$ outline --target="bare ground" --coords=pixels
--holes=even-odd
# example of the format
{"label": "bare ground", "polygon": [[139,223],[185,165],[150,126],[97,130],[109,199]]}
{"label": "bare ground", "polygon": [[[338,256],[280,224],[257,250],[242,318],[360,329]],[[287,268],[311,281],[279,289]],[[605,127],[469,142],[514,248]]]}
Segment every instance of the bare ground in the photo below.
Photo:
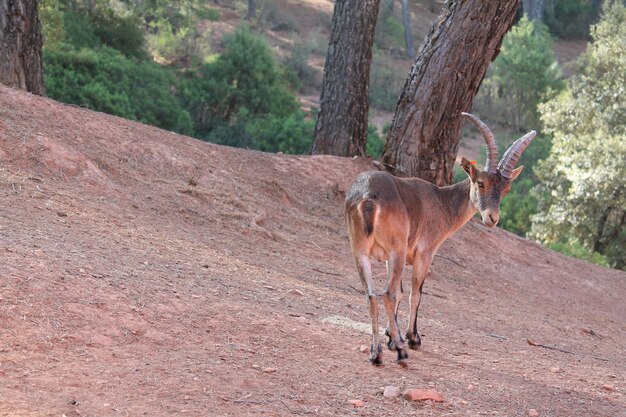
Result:
{"label": "bare ground", "polygon": [[[309,414],[313,415],[526,416],[532,408],[541,416],[625,416],[626,274],[565,257],[498,229],[488,229],[473,221],[443,245],[426,283],[419,323],[424,345],[420,352],[411,351],[408,370],[395,365],[393,353],[385,352],[383,368],[372,367],[359,346],[369,344],[367,308],[349,249],[342,213],[343,194],[357,173],[374,167],[362,159],[276,155],[213,145],[137,123],[0,87],[0,416],[273,415]],[[444,403],[383,399],[381,386],[434,388],[444,395]],[[352,409],[351,398],[364,400],[363,408]],[[528,345],[528,339],[563,351]],[[404,301],[400,318],[407,320]]]}

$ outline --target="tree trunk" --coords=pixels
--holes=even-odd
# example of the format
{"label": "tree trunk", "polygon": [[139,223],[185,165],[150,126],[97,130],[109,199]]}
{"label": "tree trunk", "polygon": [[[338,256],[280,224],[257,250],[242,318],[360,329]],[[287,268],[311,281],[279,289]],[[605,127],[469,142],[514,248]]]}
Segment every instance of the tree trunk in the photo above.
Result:
{"label": "tree trunk", "polygon": [[522,0],[523,13],[527,15],[529,20],[536,20],[542,22],[544,21],[544,12],[545,0]]}
{"label": "tree trunk", "polygon": [[441,14],[433,25],[414,62],[399,99],[383,155],[383,161],[394,174],[402,176],[417,176],[438,185],[451,184],[454,164],[459,142],[459,134],[462,121],[460,113],[471,109],[472,103],[489,65],[496,57],[505,34],[510,29],[520,0],[447,0]]}
{"label": "tree trunk", "polygon": [[365,155],[365,146],[367,134],[369,102],[368,97],[369,77],[375,26],[379,7],[379,0],[336,0],[332,22],[331,34],[325,66],[320,103],[320,110],[314,132],[313,154],[328,154],[340,156],[348,156]]}
{"label": "tree trunk", "polygon": [[45,96],[45,90],[43,82],[42,39],[40,24],[37,11],[38,0],[0,0],[0,83],[13,87],[26,90],[32,93]]}
{"label": "tree trunk", "polygon": [[407,56],[411,58],[415,58],[415,51],[414,49],[410,26],[410,12],[408,6],[408,0],[401,0],[404,32],[406,47]]}
{"label": "tree trunk", "polygon": [[248,0],[248,5],[247,12],[244,19],[246,20],[250,20],[256,17],[256,0]]}

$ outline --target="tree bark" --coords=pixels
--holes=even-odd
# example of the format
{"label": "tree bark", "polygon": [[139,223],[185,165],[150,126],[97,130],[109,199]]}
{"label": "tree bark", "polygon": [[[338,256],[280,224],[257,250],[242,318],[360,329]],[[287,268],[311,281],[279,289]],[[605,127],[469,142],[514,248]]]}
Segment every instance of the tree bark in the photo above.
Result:
{"label": "tree bark", "polygon": [[523,13],[527,15],[529,20],[536,20],[542,22],[544,21],[544,12],[545,0],[522,0]]}
{"label": "tree bark", "polygon": [[413,64],[397,104],[395,114],[382,158],[385,164],[392,173],[401,176],[418,176],[439,186],[452,183],[453,166],[457,151],[462,120],[460,113],[471,109],[472,103],[489,65],[496,57],[505,34],[511,27],[520,0],[447,0],[441,14],[431,28]]}
{"label": "tree bark", "polygon": [[248,5],[247,12],[244,18],[246,20],[250,20],[256,17],[256,0],[248,0]]}
{"label": "tree bark", "polygon": [[415,58],[415,52],[413,44],[413,41],[411,33],[410,22],[410,12],[408,6],[408,0],[401,0],[402,12],[404,32],[406,47],[407,56],[411,58]]}
{"label": "tree bark", "polygon": [[370,64],[372,57],[372,47],[380,0],[336,0],[331,29],[331,34],[325,66],[320,100],[321,104],[315,128],[312,154],[328,154],[340,156],[364,156],[367,133],[369,103],[368,99]]}
{"label": "tree bark", "polygon": [[25,90],[35,94],[45,96],[45,90],[43,81],[42,38],[40,24],[37,11],[38,0],[0,0],[0,83],[13,87]]}

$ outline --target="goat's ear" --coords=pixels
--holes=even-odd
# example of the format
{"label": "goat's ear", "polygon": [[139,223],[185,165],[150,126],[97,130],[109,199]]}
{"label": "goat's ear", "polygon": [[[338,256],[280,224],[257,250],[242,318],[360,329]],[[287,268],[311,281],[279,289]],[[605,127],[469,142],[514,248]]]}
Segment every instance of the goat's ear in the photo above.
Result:
{"label": "goat's ear", "polygon": [[464,157],[463,156],[460,165],[462,168],[470,178],[473,181],[475,181],[478,174],[478,172],[476,168],[472,162],[468,160]]}
{"label": "goat's ear", "polygon": [[512,181],[516,179],[522,171],[524,167],[523,165],[519,167],[514,169],[511,174],[510,181]]}

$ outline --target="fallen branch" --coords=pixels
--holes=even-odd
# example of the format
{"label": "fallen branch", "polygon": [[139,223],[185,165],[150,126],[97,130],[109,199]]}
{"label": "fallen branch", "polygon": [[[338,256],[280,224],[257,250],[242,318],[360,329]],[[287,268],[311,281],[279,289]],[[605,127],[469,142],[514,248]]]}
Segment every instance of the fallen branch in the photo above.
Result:
{"label": "fallen branch", "polygon": [[596,359],[602,361],[609,362],[609,359],[595,356],[592,355],[580,354],[570,351],[553,346],[546,345],[540,344],[536,342],[532,339],[527,339],[527,343],[532,346],[545,348],[546,349],[555,350],[564,353],[569,354]]}
{"label": "fallen branch", "polygon": [[466,268],[466,265],[464,265],[456,261],[455,260],[445,256],[443,255],[437,254],[434,256],[439,257],[445,259],[463,268]]}
{"label": "fallen branch", "polygon": [[423,290],[422,294],[435,297],[444,299],[448,299],[448,297],[442,295],[431,293],[424,291]]}
{"label": "fallen branch", "polygon": [[329,275],[336,276],[342,276],[344,275],[332,272],[325,271],[314,267],[312,269],[315,271]]}

